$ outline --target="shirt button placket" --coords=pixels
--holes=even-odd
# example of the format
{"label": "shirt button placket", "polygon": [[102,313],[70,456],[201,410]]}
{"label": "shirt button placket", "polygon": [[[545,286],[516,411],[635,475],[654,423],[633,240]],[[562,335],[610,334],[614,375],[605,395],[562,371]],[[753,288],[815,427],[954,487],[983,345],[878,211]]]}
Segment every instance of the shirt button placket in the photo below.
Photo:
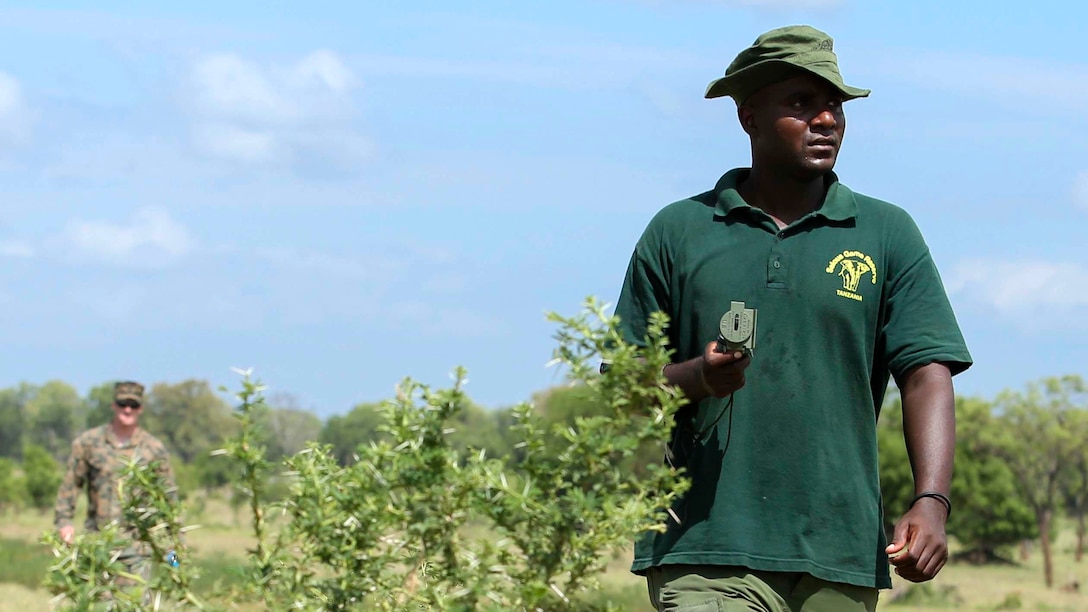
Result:
{"label": "shirt button placket", "polygon": [[785,268],[783,262],[783,251],[781,247],[783,233],[778,232],[770,250],[767,272],[768,276],[768,286],[776,288],[786,288],[786,279]]}

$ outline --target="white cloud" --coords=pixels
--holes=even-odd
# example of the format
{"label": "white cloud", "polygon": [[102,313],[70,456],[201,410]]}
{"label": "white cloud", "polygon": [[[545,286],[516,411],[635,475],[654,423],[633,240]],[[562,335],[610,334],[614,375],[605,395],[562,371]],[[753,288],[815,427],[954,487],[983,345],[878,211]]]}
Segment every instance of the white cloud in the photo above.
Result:
{"label": "white cloud", "polygon": [[502,332],[505,325],[499,321],[469,309],[455,306],[439,301],[407,300],[389,304],[384,316],[392,323],[405,326],[438,337],[456,337],[460,338],[493,336]]}
{"label": "white cloud", "polygon": [[369,75],[405,76],[432,82],[436,79],[469,80],[553,89],[597,90],[624,87],[646,80],[648,75],[663,75],[683,71],[704,72],[711,75],[722,69],[717,61],[692,53],[656,47],[609,44],[585,44],[574,41],[550,42],[546,44],[511,49],[508,55],[498,59],[470,59],[451,56],[433,57],[370,54],[357,56],[357,60]]}
{"label": "white cloud", "polygon": [[[921,88],[958,92],[977,96],[986,95],[996,102],[1002,102],[1036,111],[1049,110],[1063,113],[1071,109],[1088,110],[1088,64],[1061,63],[1015,57],[989,56],[936,52],[920,52],[911,51],[875,58],[870,62],[869,69],[887,76],[908,81]],[[1038,104],[1041,95],[1045,97],[1046,104]]]}
{"label": "white cloud", "polygon": [[429,294],[444,295],[462,295],[468,286],[468,278],[465,274],[451,273],[434,276],[420,283],[420,288]]}
{"label": "white cloud", "polygon": [[21,144],[29,138],[33,119],[33,114],[27,104],[21,85],[16,79],[5,73],[0,72],[0,144]]}
{"label": "white cloud", "polygon": [[323,85],[335,93],[342,93],[353,87],[356,83],[355,77],[335,53],[325,50],[321,50],[310,54],[297,63],[293,70],[288,73],[288,78],[292,81],[296,88],[304,89],[310,86],[312,82],[317,82]]}
{"label": "white cloud", "polygon": [[268,130],[248,130],[234,125],[221,123],[215,124],[208,123],[195,126],[193,133],[194,142],[204,151],[214,156],[249,163],[261,163],[279,161],[285,161],[289,156],[289,150],[273,132]]}
{"label": "white cloud", "polygon": [[295,161],[306,154],[354,155],[368,148],[357,143],[358,136],[344,136],[351,133],[348,123],[353,110],[351,92],[359,84],[356,78],[335,52],[322,50],[314,52],[291,64],[283,66],[261,65],[232,54],[224,54],[207,57],[195,64],[190,75],[191,108],[194,114],[193,139],[197,148],[212,157],[250,164],[287,163]]}
{"label": "white cloud", "polygon": [[35,253],[35,249],[30,244],[17,240],[12,241],[0,241],[0,256],[7,257],[25,259],[34,257]]}
{"label": "white cloud", "polygon": [[334,277],[343,281],[389,281],[408,268],[409,262],[387,254],[369,254],[349,256],[318,252],[310,252],[288,247],[266,247],[252,250],[252,254],[259,259],[272,264],[281,271],[292,271],[304,274],[316,274]]}
{"label": "white cloud", "polygon": [[6,116],[18,110],[23,104],[22,90],[20,84],[12,77],[4,73],[0,72],[0,116]]}
{"label": "white cloud", "polygon": [[962,295],[995,311],[999,316],[1010,319],[1019,327],[1031,329],[1064,325],[1071,316],[1088,308],[1088,267],[1072,262],[993,260],[975,258],[961,261],[952,271],[948,283],[950,293]]}
{"label": "white cloud", "polygon": [[1073,188],[1073,202],[1078,207],[1088,211],[1088,170],[1080,173],[1075,180]]}
{"label": "white cloud", "polygon": [[221,116],[253,121],[265,121],[274,122],[288,120],[295,114],[294,104],[282,89],[278,90],[260,67],[234,55],[218,55],[202,60],[194,67],[192,77],[194,88],[195,102],[199,111],[214,116]]}
{"label": "white cloud", "polygon": [[161,265],[185,257],[194,247],[194,242],[186,228],[172,218],[166,211],[155,208],[143,208],[135,212],[128,223],[73,220],[68,223],[61,237],[64,246],[72,250],[76,256],[83,258],[87,257],[104,262],[128,265],[147,266]]}

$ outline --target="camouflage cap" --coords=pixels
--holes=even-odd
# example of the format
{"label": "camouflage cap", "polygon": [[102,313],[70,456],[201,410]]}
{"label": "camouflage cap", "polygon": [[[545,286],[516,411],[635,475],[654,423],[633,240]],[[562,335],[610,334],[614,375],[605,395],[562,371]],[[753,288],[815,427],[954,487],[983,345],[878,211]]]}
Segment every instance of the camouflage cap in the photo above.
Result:
{"label": "camouflage cap", "polygon": [[129,400],[133,400],[142,403],[142,398],[144,386],[138,383],[130,381],[124,381],[115,383],[114,401]]}
{"label": "camouflage cap", "polygon": [[732,95],[737,104],[741,104],[750,96],[763,87],[788,78],[798,70],[806,71],[820,77],[829,82],[843,94],[845,100],[868,96],[871,90],[852,87],[845,84],[838,68],[837,57],[833,50],[833,39],[827,34],[808,25],[795,25],[775,29],[760,35],[750,47],[742,51],[727,68],[724,76],[710,83],[705,94],[706,99]]}

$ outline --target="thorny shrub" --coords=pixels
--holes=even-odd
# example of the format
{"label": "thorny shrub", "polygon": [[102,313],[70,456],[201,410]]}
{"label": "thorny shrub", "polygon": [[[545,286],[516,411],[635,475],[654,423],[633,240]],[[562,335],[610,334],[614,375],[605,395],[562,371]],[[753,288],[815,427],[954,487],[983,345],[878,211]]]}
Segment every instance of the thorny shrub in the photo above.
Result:
{"label": "thorny shrub", "polygon": [[333,459],[330,446],[314,444],[286,460],[280,477],[290,480],[290,493],[282,502],[267,503],[266,487],[275,470],[258,441],[256,415],[265,408],[261,384],[246,371],[236,398],[240,433],[218,452],[240,468],[237,489],[247,497],[256,544],[250,553],[242,586],[198,600],[190,591],[191,567],[162,562],[168,549],[182,549],[179,505],[143,467],[133,465],[126,473],[125,520],[137,525],[137,539],[152,550],[152,582],[128,592],[109,579],[120,571],[115,555],[127,544],[115,527],[79,538],[71,548],[46,535],[59,559],[46,582],[60,600],[81,607],[109,596],[113,604],[137,605],[146,594],[201,609],[250,602],[272,610],[594,610],[578,596],[594,588],[609,558],[647,530],[663,530],[667,510],[690,485],[682,474],[659,463],[632,471],[630,463],[645,444],[666,445],[675,413],[687,400],[664,380],[661,369],[670,360],[663,314],[652,318],[645,348],[625,343],[603,305],[591,298],[576,317],[548,316],[558,327],[554,364],[562,367],[571,385],[585,385],[594,401],[609,408],[603,416],[576,417],[572,423],[547,424],[528,402],[514,409],[519,462],[450,445],[451,421],[468,406],[464,370],[457,369],[452,387],[437,391],[406,378],[382,408],[384,437],[358,448],[355,462],[345,467]]}

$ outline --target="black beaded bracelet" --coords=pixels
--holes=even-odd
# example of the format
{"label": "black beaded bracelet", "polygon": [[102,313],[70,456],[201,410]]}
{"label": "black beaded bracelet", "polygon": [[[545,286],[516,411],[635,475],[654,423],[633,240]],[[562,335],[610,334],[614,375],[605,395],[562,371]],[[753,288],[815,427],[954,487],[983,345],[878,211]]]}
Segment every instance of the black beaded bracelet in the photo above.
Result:
{"label": "black beaded bracelet", "polygon": [[934,498],[941,502],[946,508],[946,518],[950,518],[952,507],[950,499],[942,493],[935,491],[926,491],[915,496],[910,505],[911,508],[918,500],[925,498]]}

